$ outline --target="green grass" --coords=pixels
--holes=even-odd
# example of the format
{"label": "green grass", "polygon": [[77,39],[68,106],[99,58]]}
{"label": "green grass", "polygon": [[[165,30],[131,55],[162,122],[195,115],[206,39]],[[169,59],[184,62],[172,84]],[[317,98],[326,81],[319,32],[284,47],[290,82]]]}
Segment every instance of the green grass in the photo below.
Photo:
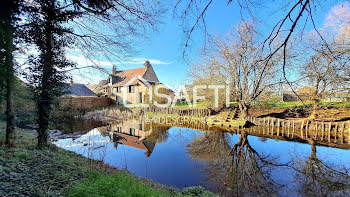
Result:
{"label": "green grass", "polygon": [[197,109],[208,108],[210,105],[210,103],[206,102],[197,102],[195,107],[193,104],[193,102],[191,102],[192,106],[189,106],[187,102],[183,102],[185,103],[176,103],[175,106],[177,108],[199,108]]}
{"label": "green grass", "polygon": [[90,176],[87,179],[77,184],[68,190],[68,195],[66,196],[72,197],[95,196],[117,197],[136,196],[155,196],[153,197],[162,196],[180,196],[180,193],[172,193],[165,190],[157,189],[149,186],[149,184],[137,178],[129,173],[125,172],[121,172],[108,175],[99,172],[88,175]]}
{"label": "green grass", "polygon": [[307,101],[303,103],[304,102],[298,101],[294,101],[292,102],[268,102],[265,104],[269,107],[287,108],[292,107],[299,107],[305,105],[309,107],[313,106],[311,101]]}
{"label": "green grass", "polygon": [[143,179],[137,177],[128,172],[118,170],[94,160],[90,160],[74,153],[52,146],[46,149],[40,150],[36,149],[36,138],[33,134],[17,130],[16,148],[9,148],[4,146],[5,128],[5,122],[0,120],[0,196],[100,196],[198,196],[197,194],[204,194],[199,196],[215,196],[214,194],[200,187],[196,187],[188,188],[182,192],[172,188]]}
{"label": "green grass", "polygon": [[[288,108],[293,107],[302,107],[300,106],[312,107],[313,105],[313,101],[303,101],[305,102],[297,101],[292,101],[290,102],[259,102],[258,101],[257,106],[261,106],[264,105],[268,107]],[[350,108],[350,102],[320,102],[320,107],[339,108]],[[211,105],[207,102],[198,102],[196,108],[206,108],[210,106]],[[189,108],[188,104],[186,103],[177,103],[176,106],[178,108]],[[230,105],[233,106],[238,106],[238,103],[236,102],[230,102]]]}
{"label": "green grass", "polygon": [[[268,102],[265,104],[269,107],[289,108],[292,107],[299,107],[304,105],[307,107],[311,107],[313,106],[313,102],[311,101],[304,101],[304,103],[300,101],[295,101],[291,102]],[[341,108],[350,108],[350,102],[320,102],[320,107]]]}

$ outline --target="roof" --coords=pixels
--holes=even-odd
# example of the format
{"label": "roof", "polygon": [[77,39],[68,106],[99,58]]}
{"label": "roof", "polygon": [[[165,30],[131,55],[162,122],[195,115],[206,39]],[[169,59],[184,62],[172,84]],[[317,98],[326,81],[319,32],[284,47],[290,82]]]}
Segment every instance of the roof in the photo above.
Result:
{"label": "roof", "polygon": [[114,133],[113,137],[113,141],[122,144],[139,149],[144,150],[150,153],[152,153],[155,146],[155,143],[153,143],[146,140],[148,139],[140,140],[138,137],[120,133]]}
{"label": "roof", "polygon": [[85,84],[76,84],[75,82],[72,88],[69,83],[65,83],[65,86],[64,91],[65,95],[69,95],[86,96],[95,96],[95,93],[88,88]]}
{"label": "roof", "polygon": [[[112,76],[113,84],[114,87],[120,86],[124,86],[125,85],[138,75],[138,76],[142,77],[145,73],[147,69],[147,67],[143,67],[139,68],[120,71],[117,71],[117,73],[113,75],[109,75]],[[134,80],[130,85],[136,85],[138,82],[138,80]]]}

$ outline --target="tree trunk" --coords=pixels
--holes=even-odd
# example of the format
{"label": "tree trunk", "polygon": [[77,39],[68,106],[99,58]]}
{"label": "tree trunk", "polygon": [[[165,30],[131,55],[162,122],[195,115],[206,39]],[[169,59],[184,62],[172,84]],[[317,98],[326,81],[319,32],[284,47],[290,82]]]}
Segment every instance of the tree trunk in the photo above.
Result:
{"label": "tree trunk", "polygon": [[45,44],[41,47],[42,56],[40,61],[42,65],[42,69],[41,88],[41,92],[39,98],[37,102],[38,110],[38,148],[42,148],[47,147],[48,143],[48,135],[49,123],[51,112],[51,107],[53,96],[50,92],[52,92],[52,86],[51,88],[52,83],[50,79],[52,79],[54,74],[52,65],[54,65],[53,60],[54,59],[52,49],[53,51],[52,42],[52,37],[51,25],[50,20],[47,24],[45,31],[46,31],[46,37]]}
{"label": "tree trunk", "polygon": [[240,114],[242,115],[240,115],[242,119],[247,120],[249,116],[249,105],[248,107],[245,103],[241,102],[238,102],[239,107],[240,111]]}
{"label": "tree trunk", "polygon": [[319,107],[319,101],[320,103],[319,99],[315,98],[314,101],[313,112],[310,114],[309,119],[313,119],[311,120],[317,119],[318,115]]}
{"label": "tree trunk", "polygon": [[5,44],[6,42],[5,49],[5,56],[6,78],[6,103],[7,101],[6,109],[7,107],[6,114],[7,118],[6,131],[6,139],[5,143],[6,145],[11,147],[15,146],[15,128],[14,119],[13,98],[13,94],[14,76],[13,59],[13,55],[12,53],[14,49],[13,40],[13,32],[11,24],[11,7],[9,2],[9,9],[7,12],[7,14],[4,25],[5,33],[4,38],[5,36]]}
{"label": "tree trunk", "polygon": [[313,109],[314,117],[317,118],[319,109],[319,104],[320,100],[318,99],[314,99],[314,104]]}

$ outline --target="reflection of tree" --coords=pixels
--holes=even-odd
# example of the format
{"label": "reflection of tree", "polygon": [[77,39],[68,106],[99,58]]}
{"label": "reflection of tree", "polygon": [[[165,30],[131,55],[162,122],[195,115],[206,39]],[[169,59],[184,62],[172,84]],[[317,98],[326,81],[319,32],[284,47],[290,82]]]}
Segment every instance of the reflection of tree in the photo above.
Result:
{"label": "reflection of tree", "polygon": [[151,129],[151,134],[147,137],[147,141],[148,140],[154,143],[161,143],[165,142],[168,138],[169,134],[168,133],[169,126],[157,125],[150,125]]}
{"label": "reflection of tree", "polygon": [[191,157],[202,160],[215,160],[218,156],[223,157],[228,155],[230,147],[229,142],[229,138],[228,134],[221,131],[210,131],[208,132],[207,132],[202,136],[198,138],[193,141],[187,146],[188,148],[188,152]]}
{"label": "reflection of tree", "polygon": [[261,156],[258,152],[253,149],[249,143],[246,132],[242,131],[238,141],[233,147],[230,153],[231,157],[230,166],[227,172],[227,176],[225,184],[230,188],[229,194],[234,195],[240,196],[244,194],[255,195],[269,196],[276,192],[278,184],[273,181],[270,175],[271,167],[280,166],[274,160],[269,157]]}
{"label": "reflection of tree", "polygon": [[[271,158],[262,156],[252,148],[248,141],[247,134],[244,130],[242,132],[237,143],[230,150],[229,142],[226,136],[223,132],[211,132],[194,141],[188,146],[190,155],[198,159],[203,159],[210,160],[204,164],[204,169],[212,188],[223,195],[231,196],[254,195],[265,196],[270,196],[276,193],[278,184],[273,181],[270,175],[271,167],[279,166],[281,165],[275,163]],[[208,156],[211,159],[207,159]]]}
{"label": "reflection of tree", "polygon": [[316,157],[316,145],[314,140],[310,140],[311,148],[312,149],[310,157],[305,161],[300,162],[293,168],[298,172],[296,175],[296,180],[300,183],[301,187],[299,192],[304,195],[309,196],[313,196],[316,194],[319,196],[328,196],[331,194],[338,196],[344,196],[350,194],[350,179],[349,170],[344,168],[334,166],[330,166],[325,163]]}

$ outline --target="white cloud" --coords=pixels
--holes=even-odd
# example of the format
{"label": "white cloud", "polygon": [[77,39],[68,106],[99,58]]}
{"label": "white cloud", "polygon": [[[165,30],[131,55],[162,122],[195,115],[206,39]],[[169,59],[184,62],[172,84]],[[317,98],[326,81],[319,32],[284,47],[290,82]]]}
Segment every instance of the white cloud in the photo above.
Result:
{"label": "white cloud", "polygon": [[155,59],[139,58],[135,58],[131,59],[131,60],[120,63],[121,64],[145,64],[143,63],[147,60],[149,60],[151,64],[162,65],[167,65],[172,63],[170,62],[168,62],[160,60]]}
{"label": "white cloud", "polygon": [[117,62],[109,61],[98,60],[94,60],[88,59],[83,56],[81,56],[67,55],[67,58],[72,61],[78,64],[79,65],[88,66],[92,66],[96,65],[101,66],[111,66],[115,64],[117,64]]}
{"label": "white cloud", "polygon": [[79,65],[88,66],[92,66],[96,65],[101,66],[123,65],[131,64],[136,65],[136,64],[143,65],[145,61],[145,60],[149,60],[151,64],[156,65],[167,65],[172,63],[170,62],[155,59],[139,58],[133,58],[129,60],[123,61],[110,61],[98,60],[94,60],[88,59],[83,56],[69,55],[67,55],[67,58],[74,62],[75,62]]}

